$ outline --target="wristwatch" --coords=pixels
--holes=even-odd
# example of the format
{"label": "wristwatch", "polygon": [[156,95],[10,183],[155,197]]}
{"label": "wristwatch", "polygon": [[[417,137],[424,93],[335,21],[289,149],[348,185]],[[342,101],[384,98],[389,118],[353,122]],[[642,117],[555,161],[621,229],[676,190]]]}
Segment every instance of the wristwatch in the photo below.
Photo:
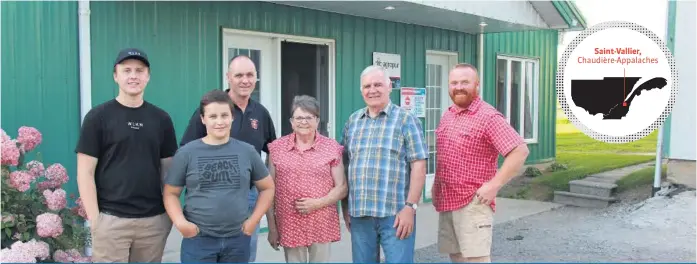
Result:
{"label": "wristwatch", "polygon": [[419,207],[417,206],[419,205],[415,204],[409,202],[404,203],[409,207],[413,208],[415,210]]}

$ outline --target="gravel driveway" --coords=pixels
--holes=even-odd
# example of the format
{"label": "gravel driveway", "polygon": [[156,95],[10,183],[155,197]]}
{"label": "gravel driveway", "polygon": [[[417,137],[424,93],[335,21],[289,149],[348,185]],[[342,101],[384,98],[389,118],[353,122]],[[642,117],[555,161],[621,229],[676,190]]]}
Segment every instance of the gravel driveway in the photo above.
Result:
{"label": "gravel driveway", "polygon": [[[695,262],[695,205],[695,191],[686,191],[669,198],[664,196],[652,198],[639,203],[629,204],[616,204],[605,209],[590,209],[574,207],[565,207],[495,226],[493,242],[492,262]],[[449,262],[449,257],[438,253],[436,244],[416,251],[415,262]]]}

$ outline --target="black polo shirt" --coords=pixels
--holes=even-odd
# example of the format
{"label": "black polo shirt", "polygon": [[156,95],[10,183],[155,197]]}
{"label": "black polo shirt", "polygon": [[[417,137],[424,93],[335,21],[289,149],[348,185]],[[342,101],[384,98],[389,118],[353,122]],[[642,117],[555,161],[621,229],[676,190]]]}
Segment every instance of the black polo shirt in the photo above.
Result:
{"label": "black polo shirt", "polygon": [[[267,109],[261,104],[250,98],[247,106],[244,112],[235,104],[234,119],[231,128],[231,137],[253,145],[260,156],[262,150],[268,154],[268,144],[276,139],[276,134],[274,125],[271,117]],[[207,136],[206,129],[201,120],[199,108],[197,107],[192,116],[179,145],[183,146],[189,142]]]}

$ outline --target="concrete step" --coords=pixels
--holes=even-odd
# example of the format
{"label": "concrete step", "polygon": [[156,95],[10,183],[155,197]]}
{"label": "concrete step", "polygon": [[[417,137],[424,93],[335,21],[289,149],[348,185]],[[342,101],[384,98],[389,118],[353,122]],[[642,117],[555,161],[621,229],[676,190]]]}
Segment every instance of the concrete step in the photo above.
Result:
{"label": "concrete step", "polygon": [[592,208],[603,208],[608,207],[612,203],[617,201],[617,199],[613,197],[603,197],[592,195],[583,194],[561,191],[554,191],[554,202],[557,203],[575,206],[581,207]]}
{"label": "concrete step", "polygon": [[584,178],[583,179],[583,180],[593,182],[597,182],[604,183],[613,184],[619,179],[613,178],[608,178],[596,176],[591,175]]}
{"label": "concrete step", "polygon": [[600,181],[593,181],[585,179],[580,180],[569,181],[570,191],[572,193],[583,194],[602,197],[610,197],[613,195],[617,185],[613,183],[604,182]]}

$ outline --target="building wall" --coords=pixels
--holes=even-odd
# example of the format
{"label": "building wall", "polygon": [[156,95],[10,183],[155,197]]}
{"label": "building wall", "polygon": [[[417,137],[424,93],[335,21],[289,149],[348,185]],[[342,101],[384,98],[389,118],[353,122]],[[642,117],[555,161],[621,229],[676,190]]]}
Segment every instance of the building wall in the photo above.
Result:
{"label": "building wall", "polygon": [[667,138],[664,142],[668,145],[666,158],[668,158],[667,169],[667,180],[672,183],[681,184],[691,188],[696,188],[696,164],[695,135],[697,134],[695,112],[695,88],[697,84],[695,74],[695,47],[697,42],[694,27],[696,21],[695,16],[695,10],[697,3],[683,1],[671,2],[669,4],[669,33],[672,37],[673,51],[679,75],[679,92],[671,115],[670,122],[665,125],[670,129],[666,129]]}
{"label": "building wall", "polygon": [[[91,2],[92,86],[92,104],[96,105],[114,97],[118,93],[112,77],[113,61],[117,51],[124,47],[133,46],[145,49],[153,62],[151,82],[146,92],[146,99],[162,107],[172,115],[179,139],[196,103],[204,91],[221,87],[221,27],[336,39],[336,88],[336,122],[342,125],[351,112],[365,104],[355,88],[359,86],[359,72],[372,61],[372,52],[400,53],[403,59],[402,86],[425,87],[425,50],[456,51],[460,62],[476,63],[477,43],[474,35],[439,29],[317,11],[261,2]],[[71,178],[65,189],[70,193],[77,193],[75,156],[73,152],[80,128],[77,2],[6,2],[2,4],[2,128],[15,138],[17,129],[23,125],[36,127],[43,132],[44,142],[38,150],[47,164],[59,162],[66,167]],[[494,52],[505,52],[509,54],[531,54],[552,61],[556,52],[556,31],[540,31],[536,32],[488,34],[486,38],[486,80],[493,78]],[[540,101],[539,143],[532,147],[531,161],[554,157],[554,105]],[[542,71],[546,79],[541,88],[541,96],[550,102],[554,100],[553,78],[555,69],[554,63],[542,63]],[[484,90],[484,99],[492,103],[494,97],[486,86]],[[398,104],[398,94],[393,93],[393,101]]]}
{"label": "building wall", "polygon": [[[114,57],[119,49],[128,46],[142,47],[149,55],[153,64],[152,75],[145,97],[169,112],[174,120],[178,138],[183,134],[187,122],[201,95],[208,90],[221,87],[221,28],[228,28],[336,39],[336,125],[343,124],[351,112],[365,105],[358,91],[360,71],[372,62],[372,52],[399,53],[402,57],[402,86],[425,87],[425,50],[457,51],[460,61],[475,63],[476,53],[476,36],[445,30],[318,11],[262,2],[91,2],[92,26],[93,105],[114,97],[118,91],[111,76]],[[399,93],[392,93],[393,102],[399,103]],[[340,138],[341,126],[337,126],[335,137]]]}
{"label": "building wall", "polygon": [[694,73],[696,69],[695,60],[696,52],[695,54],[696,35],[694,26],[696,21],[695,16],[695,2],[685,2],[677,1],[677,6],[683,8],[676,8],[676,16],[674,42],[674,47],[673,51],[679,75],[679,92],[672,110],[670,128],[670,147],[666,158],[692,160],[696,160],[695,140],[697,121],[694,114],[696,110],[695,101],[696,96],[695,88],[697,84]]}
{"label": "building wall", "polygon": [[539,59],[540,66],[539,73],[538,114],[538,130],[537,143],[528,144],[530,151],[527,163],[535,163],[554,159],[556,152],[556,85],[557,63],[558,34],[556,30],[541,30],[537,31],[529,31],[485,34],[484,45],[484,73],[482,95],[485,100],[493,105],[497,98],[496,87],[497,55],[503,55]]}
{"label": "building wall", "polygon": [[1,92],[2,96],[1,113],[1,127],[14,139],[17,135],[17,129],[22,126],[36,127],[42,134],[42,143],[33,153],[40,153],[41,157],[31,156],[26,162],[39,157],[46,167],[54,163],[61,163],[67,170],[71,181],[63,186],[68,194],[77,193],[76,176],[76,157],[73,151],[77,140],[80,123],[79,98],[79,86],[77,14],[77,2],[1,1],[0,6],[1,12],[0,29],[2,33],[1,48]]}

